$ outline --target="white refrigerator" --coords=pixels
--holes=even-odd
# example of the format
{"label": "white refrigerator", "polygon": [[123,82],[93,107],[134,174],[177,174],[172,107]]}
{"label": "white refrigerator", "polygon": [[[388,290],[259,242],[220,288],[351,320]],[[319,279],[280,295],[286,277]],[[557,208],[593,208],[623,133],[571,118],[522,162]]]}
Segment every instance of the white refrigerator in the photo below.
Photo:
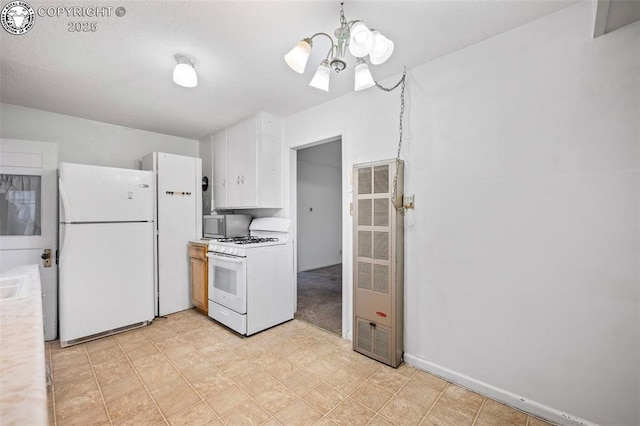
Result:
{"label": "white refrigerator", "polygon": [[153,174],[146,171],[67,163],[60,163],[59,174],[59,203],[60,207],[59,226],[59,321],[61,346],[67,346],[144,325],[154,319],[154,215],[153,209],[155,192]]}
{"label": "white refrigerator", "polygon": [[154,152],[142,157],[142,169],[154,171],[156,178],[156,214],[155,218],[156,232],[156,316],[163,316],[176,312],[192,308],[189,270],[188,242],[192,240],[199,240],[202,236],[202,160],[199,158],[159,152]]}

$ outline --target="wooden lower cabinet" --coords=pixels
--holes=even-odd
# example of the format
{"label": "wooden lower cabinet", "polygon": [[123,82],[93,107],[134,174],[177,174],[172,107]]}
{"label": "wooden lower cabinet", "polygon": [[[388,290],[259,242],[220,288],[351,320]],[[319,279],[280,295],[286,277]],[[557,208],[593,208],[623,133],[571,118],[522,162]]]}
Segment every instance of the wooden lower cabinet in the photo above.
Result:
{"label": "wooden lower cabinet", "polygon": [[192,302],[198,310],[206,314],[208,313],[208,268],[207,249],[208,247],[206,243],[201,243],[191,242],[189,245],[190,269],[191,288]]}

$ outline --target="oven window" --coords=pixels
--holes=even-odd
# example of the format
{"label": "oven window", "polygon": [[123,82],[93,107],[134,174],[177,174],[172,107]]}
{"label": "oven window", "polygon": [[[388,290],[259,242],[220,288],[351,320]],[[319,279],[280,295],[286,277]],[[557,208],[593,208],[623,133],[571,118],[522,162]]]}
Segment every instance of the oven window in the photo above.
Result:
{"label": "oven window", "polygon": [[237,272],[229,269],[219,267],[215,267],[214,284],[214,288],[225,292],[229,294],[236,295],[237,293]]}

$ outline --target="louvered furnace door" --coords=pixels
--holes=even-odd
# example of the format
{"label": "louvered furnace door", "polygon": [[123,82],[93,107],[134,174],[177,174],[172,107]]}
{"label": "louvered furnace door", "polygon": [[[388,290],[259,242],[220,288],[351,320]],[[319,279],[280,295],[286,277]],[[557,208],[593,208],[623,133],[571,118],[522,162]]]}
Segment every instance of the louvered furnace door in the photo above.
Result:
{"label": "louvered furnace door", "polygon": [[[384,363],[397,367],[402,359],[402,334],[403,298],[402,273],[403,269],[403,217],[392,204],[393,189],[396,161],[391,160],[383,162],[364,164],[354,166],[355,185],[354,190],[354,322],[355,333],[353,344],[355,350]],[[403,163],[399,162],[396,196],[401,201]]]}

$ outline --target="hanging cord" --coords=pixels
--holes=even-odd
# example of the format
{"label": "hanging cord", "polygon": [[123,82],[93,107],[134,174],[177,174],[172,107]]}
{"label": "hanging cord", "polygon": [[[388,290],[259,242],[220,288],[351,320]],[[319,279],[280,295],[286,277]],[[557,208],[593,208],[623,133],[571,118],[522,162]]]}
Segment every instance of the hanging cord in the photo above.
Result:
{"label": "hanging cord", "polygon": [[405,214],[406,210],[403,204],[403,200],[397,200],[397,185],[398,173],[400,162],[400,156],[403,140],[403,120],[405,105],[406,68],[404,66],[402,77],[393,87],[385,88],[376,81],[374,82],[378,88],[386,92],[390,92],[401,86],[399,124],[399,139],[396,160],[396,164],[393,182],[392,195],[392,205],[403,215]]}

